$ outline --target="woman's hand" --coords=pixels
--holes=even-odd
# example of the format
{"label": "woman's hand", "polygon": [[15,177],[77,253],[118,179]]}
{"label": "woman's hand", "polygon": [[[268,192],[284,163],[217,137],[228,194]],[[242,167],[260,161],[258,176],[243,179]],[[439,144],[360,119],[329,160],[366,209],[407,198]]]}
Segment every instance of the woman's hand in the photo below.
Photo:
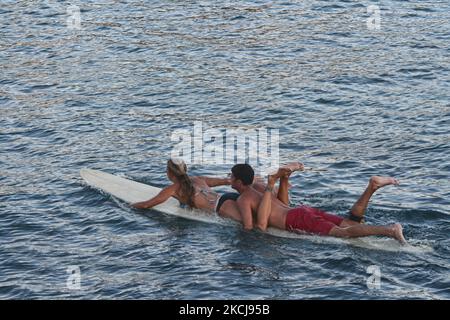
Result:
{"label": "woman's hand", "polygon": [[131,204],[132,207],[139,209],[144,209],[146,208],[145,203],[142,202],[139,202]]}

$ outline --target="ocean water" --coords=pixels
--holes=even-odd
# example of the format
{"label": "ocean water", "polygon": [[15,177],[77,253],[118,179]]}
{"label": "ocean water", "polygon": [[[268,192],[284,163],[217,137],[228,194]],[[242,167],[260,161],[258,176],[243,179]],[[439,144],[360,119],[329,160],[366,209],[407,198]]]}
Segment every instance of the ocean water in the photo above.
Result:
{"label": "ocean water", "polygon": [[[448,1],[170,1],[1,1],[0,18],[0,299],[450,299],[450,5]],[[406,238],[413,244],[415,250],[398,250],[389,245],[374,248],[314,237],[286,239],[221,225],[204,223],[134,209],[84,184],[78,172],[83,167],[98,169],[161,187],[166,185],[165,164],[174,146],[171,136],[178,129],[192,130],[195,121],[201,121],[204,128],[267,128],[279,130],[279,161],[298,160],[318,170],[292,175],[291,203],[306,204],[344,215],[364,189],[371,175],[394,175],[402,184],[384,188],[374,196],[366,214],[368,224],[403,223]],[[191,174],[222,176],[229,172],[229,164],[190,165]],[[368,5],[379,5],[380,27],[368,28]]]}

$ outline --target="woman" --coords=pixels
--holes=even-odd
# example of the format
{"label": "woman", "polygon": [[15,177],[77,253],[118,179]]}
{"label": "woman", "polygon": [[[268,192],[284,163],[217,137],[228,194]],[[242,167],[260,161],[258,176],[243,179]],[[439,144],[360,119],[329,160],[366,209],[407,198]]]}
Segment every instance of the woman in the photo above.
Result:
{"label": "woman", "polygon": [[213,178],[201,176],[189,177],[187,173],[187,167],[183,160],[176,159],[170,159],[167,163],[167,175],[169,179],[173,184],[161,190],[159,194],[152,198],[146,201],[135,203],[131,206],[143,209],[153,207],[164,202],[171,197],[178,199],[182,203],[187,205],[191,208],[194,208],[209,212],[217,212],[220,216],[236,220],[241,222],[241,216],[235,201],[240,195],[236,193],[226,193],[221,196],[210,188],[212,187],[226,185],[230,185],[230,179]]}

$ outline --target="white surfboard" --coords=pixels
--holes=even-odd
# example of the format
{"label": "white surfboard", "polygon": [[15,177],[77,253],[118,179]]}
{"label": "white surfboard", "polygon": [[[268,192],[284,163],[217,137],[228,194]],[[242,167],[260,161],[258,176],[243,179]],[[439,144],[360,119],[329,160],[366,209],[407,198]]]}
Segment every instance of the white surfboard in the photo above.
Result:
{"label": "white surfboard", "polygon": [[[157,195],[161,190],[160,188],[145,184],[97,170],[83,168],[80,172],[81,176],[88,185],[94,188],[99,189],[106,193],[115,197],[129,204],[147,200]],[[368,237],[355,239],[345,239],[330,237],[325,237],[303,234],[299,234],[272,228],[268,228],[267,233],[273,236],[286,238],[307,239],[316,242],[339,243],[344,243],[360,247],[390,251],[399,251],[422,252],[431,251],[432,249],[426,245],[412,246],[402,246],[394,239]],[[239,224],[231,220],[222,218],[214,214],[198,210],[191,210],[180,206],[179,201],[174,198],[170,198],[165,202],[151,209],[162,213],[176,216],[192,220],[225,225],[235,226]]]}
{"label": "white surfboard", "polygon": [[[141,183],[101,171],[89,169],[81,169],[80,174],[87,184],[95,188],[100,189],[106,193],[111,195],[129,204],[148,200],[157,195],[162,189],[149,185]],[[178,200],[174,198],[170,198],[165,202],[152,208],[152,210],[185,218],[198,221],[209,222],[216,222],[217,219],[214,219],[214,215],[198,210],[191,210],[181,207]]]}

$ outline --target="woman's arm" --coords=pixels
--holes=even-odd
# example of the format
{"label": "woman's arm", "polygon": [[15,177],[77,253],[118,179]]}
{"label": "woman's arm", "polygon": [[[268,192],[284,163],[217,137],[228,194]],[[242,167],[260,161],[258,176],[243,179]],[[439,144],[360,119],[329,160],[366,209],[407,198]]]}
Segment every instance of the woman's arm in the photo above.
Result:
{"label": "woman's arm", "polygon": [[143,209],[151,208],[155,206],[164,202],[172,196],[175,195],[178,186],[174,184],[163,189],[154,197],[146,201],[138,202],[131,205],[136,208]]}
{"label": "woman's arm", "polygon": [[197,178],[203,179],[205,182],[209,187],[213,187],[225,185],[230,185],[231,183],[229,178],[218,178],[202,176],[200,176]]}

